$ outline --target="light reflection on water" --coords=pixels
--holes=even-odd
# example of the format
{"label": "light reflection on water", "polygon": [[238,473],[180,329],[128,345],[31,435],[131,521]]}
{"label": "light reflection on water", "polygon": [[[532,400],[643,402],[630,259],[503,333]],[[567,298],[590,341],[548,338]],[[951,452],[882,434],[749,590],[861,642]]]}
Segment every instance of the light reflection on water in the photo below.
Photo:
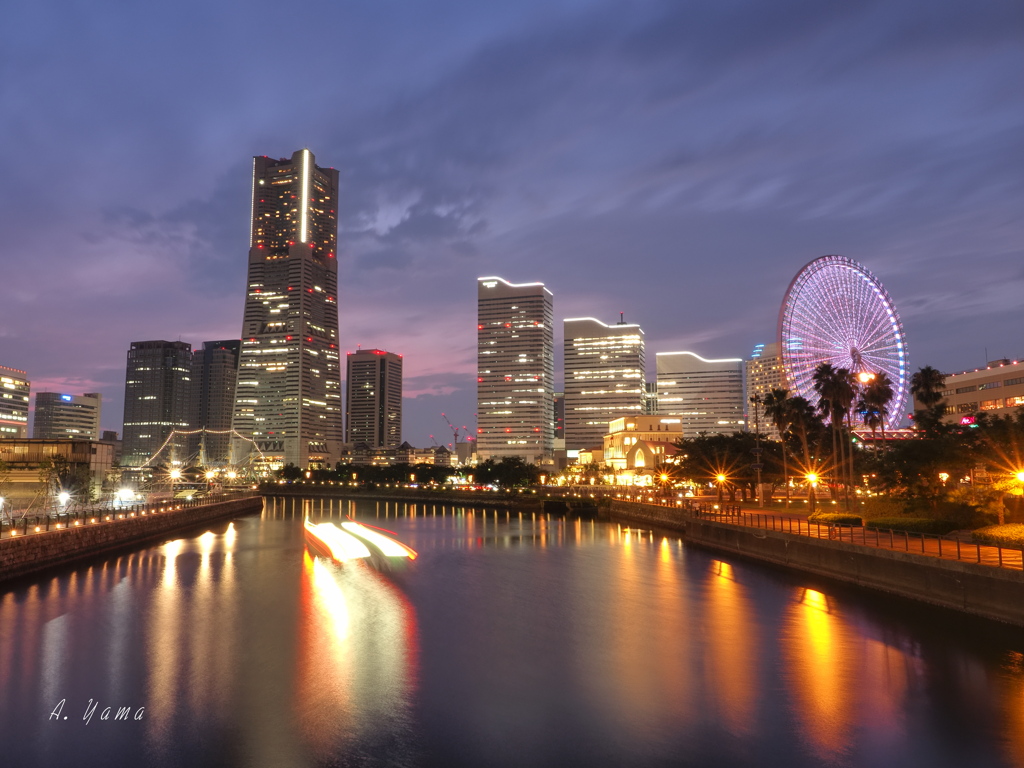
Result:
{"label": "light reflection on water", "polygon": [[[263,513],[0,593],[0,740],[12,765],[512,765],[961,766],[1024,766],[1024,651],[1017,635],[957,630],[974,622],[944,613],[887,608],[877,596],[808,583],[803,578],[687,547],[676,537],[645,529],[498,510],[475,511],[423,505],[271,499]],[[311,555],[302,547],[302,515],[339,521],[349,514],[395,532],[421,556],[404,570],[384,575],[361,563],[339,566]],[[141,723],[81,723],[81,712],[89,697],[111,705],[146,706]],[[47,717],[59,698],[67,698],[70,721],[59,726]]]}

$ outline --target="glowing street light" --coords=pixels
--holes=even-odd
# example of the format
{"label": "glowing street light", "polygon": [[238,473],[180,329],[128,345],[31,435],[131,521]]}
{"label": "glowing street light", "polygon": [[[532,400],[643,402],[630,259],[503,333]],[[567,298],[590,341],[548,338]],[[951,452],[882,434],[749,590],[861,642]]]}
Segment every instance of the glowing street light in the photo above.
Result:
{"label": "glowing street light", "polygon": [[816,487],[820,477],[814,472],[809,472],[804,476],[809,485],[808,491],[809,503],[809,514],[814,514],[816,507]]}
{"label": "glowing street light", "polygon": [[718,485],[718,489],[717,496],[719,505],[721,505],[723,500],[722,488],[727,479],[726,475],[722,474],[718,474],[716,478]]}
{"label": "glowing street light", "polygon": [[58,500],[62,506],[66,506],[70,500],[71,495],[68,491],[63,491],[58,494]]}

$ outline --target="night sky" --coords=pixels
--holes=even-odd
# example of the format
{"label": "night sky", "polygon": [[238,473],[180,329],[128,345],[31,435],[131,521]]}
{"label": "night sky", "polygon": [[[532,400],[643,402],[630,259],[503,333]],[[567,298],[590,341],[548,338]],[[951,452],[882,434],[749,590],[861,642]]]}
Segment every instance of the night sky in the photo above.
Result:
{"label": "night sky", "polygon": [[405,355],[406,439],[418,446],[451,438],[440,412],[459,424],[474,425],[476,277],[545,282],[554,293],[556,347],[561,347],[561,319],[581,315],[640,323],[646,333],[650,376],[656,351],[692,350],[706,357],[747,357],[755,344],[773,341],[781,298],[796,271],[815,257],[838,253],[863,263],[882,280],[903,318],[912,370],[927,364],[952,373],[1001,357],[1024,358],[1024,4],[1016,0],[831,2],[794,0],[591,2],[585,0],[302,2],[191,0],[161,3],[7,0],[0,29],[0,137],[4,143],[0,264],[0,364],[28,371],[33,391],[103,392],[103,428],[121,430],[126,351],[134,339],[201,341],[239,337],[242,323],[252,155],[286,156],[308,145],[319,164],[340,169],[339,296],[342,348],[379,347]]}

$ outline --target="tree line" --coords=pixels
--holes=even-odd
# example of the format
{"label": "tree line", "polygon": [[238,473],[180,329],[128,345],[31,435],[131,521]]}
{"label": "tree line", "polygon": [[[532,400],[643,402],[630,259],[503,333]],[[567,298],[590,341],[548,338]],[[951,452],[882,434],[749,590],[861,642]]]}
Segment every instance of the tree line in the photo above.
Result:
{"label": "tree line", "polygon": [[[781,440],[761,439],[747,431],[724,435],[701,434],[677,442],[682,470],[693,477],[725,486],[732,502],[738,494],[755,493],[755,466],[761,464],[763,481],[789,490],[791,480],[802,486],[824,484],[833,500],[849,509],[856,497],[856,490],[879,492],[906,508],[937,514],[992,513],[1002,522],[1007,493],[1019,492],[1022,483],[1016,476],[1024,467],[1024,407],[1011,415],[995,416],[981,411],[970,424],[945,424],[943,395],[944,375],[928,365],[911,376],[911,390],[920,406],[914,413],[915,439],[885,441],[885,426],[894,394],[893,384],[885,373],[855,375],[851,370],[822,362],[813,373],[813,386],[819,400],[816,405],[786,389],[773,389],[762,398],[752,397],[752,403],[775,428]],[[880,434],[883,440],[867,450],[852,433],[856,427]],[[810,493],[807,498],[813,506],[816,494]]]}

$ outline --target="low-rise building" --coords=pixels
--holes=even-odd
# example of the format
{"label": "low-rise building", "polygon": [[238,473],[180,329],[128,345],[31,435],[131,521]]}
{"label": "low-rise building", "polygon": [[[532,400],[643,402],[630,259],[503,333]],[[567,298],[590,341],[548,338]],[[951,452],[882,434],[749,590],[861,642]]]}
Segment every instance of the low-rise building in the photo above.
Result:
{"label": "low-rise building", "polygon": [[[684,436],[680,417],[653,415],[638,415],[618,418],[609,422],[609,433],[604,436],[602,462],[617,471],[642,467],[653,466],[675,455],[674,443]],[[641,442],[645,444],[645,448],[634,450]]]}
{"label": "low-rise building", "polygon": [[[80,439],[47,440],[43,439],[0,439],[0,460],[6,468],[0,480],[0,495],[6,499],[3,508],[6,512],[30,507],[42,513],[53,509],[55,495],[62,487],[76,491],[68,503],[86,503],[100,496],[103,484],[113,464],[114,446],[109,443]],[[58,481],[53,477],[47,478],[46,467],[64,476]]]}
{"label": "low-rise building", "polygon": [[[945,411],[943,419],[946,423],[972,423],[976,414],[983,412],[998,416],[1007,415],[1024,406],[1024,361],[1001,359],[989,362],[985,368],[946,375],[943,396]],[[924,407],[915,399],[915,410]]]}

